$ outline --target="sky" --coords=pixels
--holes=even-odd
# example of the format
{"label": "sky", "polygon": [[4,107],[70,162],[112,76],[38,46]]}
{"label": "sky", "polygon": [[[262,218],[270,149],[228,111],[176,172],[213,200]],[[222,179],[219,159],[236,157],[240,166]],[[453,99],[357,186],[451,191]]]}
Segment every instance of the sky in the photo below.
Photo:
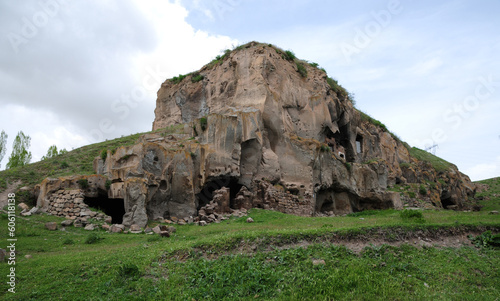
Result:
{"label": "sky", "polygon": [[258,0],[34,0],[16,1],[0,0],[0,129],[8,133],[7,152],[1,164],[2,170],[8,161],[16,134],[21,131],[30,136],[33,162],[41,159],[51,145],[70,150],[104,140],[151,130],[156,102],[156,93],[164,79],[197,70],[227,49],[252,41],[270,43],[294,52],[298,58],[317,63],[350,92],[355,95],[356,107],[384,123],[390,130],[412,146],[424,149],[436,145],[431,151],[454,164],[474,181],[500,176],[500,17],[500,0],[465,1],[365,0],[344,1]]}

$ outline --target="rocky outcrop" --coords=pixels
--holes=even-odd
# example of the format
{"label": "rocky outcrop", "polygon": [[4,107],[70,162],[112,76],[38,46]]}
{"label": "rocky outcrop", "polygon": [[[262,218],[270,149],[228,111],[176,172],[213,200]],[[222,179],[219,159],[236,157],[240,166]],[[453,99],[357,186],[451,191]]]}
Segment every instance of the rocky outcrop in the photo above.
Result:
{"label": "rocky outcrop", "polygon": [[[158,92],[153,133],[142,136],[137,144],[109,151],[105,160],[98,156],[94,162],[95,171],[112,184],[105,189],[109,198],[123,199],[125,210],[122,223],[144,225],[149,220],[173,219],[192,220],[199,215],[208,216],[205,209],[216,211],[212,214],[222,214],[229,211],[257,207],[306,216],[343,214],[369,209],[403,208],[403,206],[431,206],[439,208],[465,208],[475,191],[469,179],[450,164],[443,168],[436,168],[431,161],[419,160],[415,157],[416,150],[403,143],[377,122],[355,109],[346,92],[322,70],[306,62],[295,59],[274,46],[249,42],[207,65],[195,73],[164,82]],[[44,205],[44,198],[39,198],[39,203]]]}

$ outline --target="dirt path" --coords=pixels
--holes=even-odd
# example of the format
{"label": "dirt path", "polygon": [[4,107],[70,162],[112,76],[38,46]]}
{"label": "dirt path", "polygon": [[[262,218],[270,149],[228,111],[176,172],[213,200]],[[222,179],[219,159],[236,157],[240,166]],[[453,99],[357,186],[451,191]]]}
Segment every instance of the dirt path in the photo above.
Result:
{"label": "dirt path", "polygon": [[19,179],[18,181],[8,184],[7,189],[4,191],[0,193],[0,209],[7,205],[8,201],[8,194],[10,193],[14,193],[16,192],[18,187],[20,186],[22,182]]}

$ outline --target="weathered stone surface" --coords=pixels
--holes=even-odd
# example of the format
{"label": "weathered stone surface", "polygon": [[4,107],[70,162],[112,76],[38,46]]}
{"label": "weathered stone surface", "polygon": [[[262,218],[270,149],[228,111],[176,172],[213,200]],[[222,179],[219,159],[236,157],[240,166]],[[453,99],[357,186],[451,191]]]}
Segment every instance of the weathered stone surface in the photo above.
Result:
{"label": "weathered stone surface", "polygon": [[92,231],[96,229],[96,225],[92,224],[87,224],[84,228],[85,230]]}
{"label": "weathered stone surface", "polygon": [[57,230],[57,223],[55,222],[49,222],[45,223],[45,228],[49,230],[53,231]]}
{"label": "weathered stone surface", "polygon": [[246,222],[249,223],[253,223],[254,222],[253,218],[249,217],[250,218],[247,218]]}
{"label": "weathered stone surface", "polygon": [[125,226],[121,224],[113,224],[110,229],[111,232],[116,233],[124,232],[125,228]]}
{"label": "weathered stone surface", "polygon": [[[467,177],[454,166],[438,172],[430,164],[412,157],[406,145],[354,108],[346,95],[330,85],[324,72],[307,64],[307,77],[302,77],[297,71],[297,63],[284,59],[281,50],[258,43],[251,43],[226,55],[220,63],[208,65],[198,71],[205,79],[194,83],[188,77],[180,82],[165,81],[158,92],[153,129],[160,132],[143,135],[135,145],[120,147],[113,153],[108,151],[106,161],[99,157],[94,160],[95,176],[85,176],[89,181],[89,188],[82,189],[80,198],[95,197],[104,190],[109,198],[123,198],[125,207],[124,226],[136,224],[144,228],[149,220],[168,220],[181,224],[192,221],[200,225],[222,220],[223,214],[246,215],[242,210],[256,207],[307,216],[325,216],[340,215],[368,209],[402,208],[406,206],[427,206],[449,209],[465,209],[477,190]],[[65,212],[67,202],[77,198],[67,193],[63,199],[59,191],[79,189],[77,182],[81,177],[45,179],[40,186],[37,205],[58,215],[79,214],[87,208],[79,201],[77,213]],[[419,189],[422,184],[427,192],[420,195]],[[393,192],[404,185],[410,189]]]}
{"label": "weathered stone surface", "polygon": [[29,211],[30,209],[28,205],[24,203],[19,203],[18,206],[19,210],[21,210],[21,211],[25,210]]}
{"label": "weathered stone surface", "polygon": [[67,219],[69,220],[65,220],[61,222],[61,226],[67,227],[68,226],[72,225],[74,221],[75,220]]}

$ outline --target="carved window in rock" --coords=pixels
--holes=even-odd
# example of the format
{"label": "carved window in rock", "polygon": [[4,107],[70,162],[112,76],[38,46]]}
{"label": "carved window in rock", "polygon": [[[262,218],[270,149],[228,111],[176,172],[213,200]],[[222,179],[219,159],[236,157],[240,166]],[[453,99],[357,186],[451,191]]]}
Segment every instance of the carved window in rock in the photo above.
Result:
{"label": "carved window in rock", "polygon": [[363,142],[363,137],[359,135],[357,135],[356,138],[356,151],[358,154],[362,153],[363,149],[362,150]]}

